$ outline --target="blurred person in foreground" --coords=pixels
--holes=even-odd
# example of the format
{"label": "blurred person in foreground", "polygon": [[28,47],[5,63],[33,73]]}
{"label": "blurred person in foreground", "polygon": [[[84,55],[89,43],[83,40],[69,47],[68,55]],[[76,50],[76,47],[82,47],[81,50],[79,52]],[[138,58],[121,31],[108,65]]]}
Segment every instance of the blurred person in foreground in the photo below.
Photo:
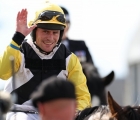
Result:
{"label": "blurred person in foreground", "polygon": [[[13,87],[12,80],[9,81],[4,90],[11,93],[17,95],[17,99],[16,103],[12,106],[11,111],[7,113],[6,120],[13,120],[17,119],[24,120],[37,120],[38,116],[37,111],[31,103],[30,96],[35,89],[39,86],[41,82],[55,74],[59,78],[67,79],[74,83],[76,89],[77,103],[76,113],[81,110],[85,109],[87,107],[91,106],[91,98],[86,83],[86,78],[82,70],[81,64],[80,64],[79,60],[76,55],[69,51],[61,42],[61,41],[66,24],[65,16],[62,9],[58,5],[48,2],[46,2],[35,13],[34,19],[29,22],[29,25],[27,25],[27,16],[28,12],[26,8],[18,12],[16,22],[16,28],[15,33],[12,38],[11,43],[7,47],[3,54],[0,57],[0,79],[7,80],[13,75],[11,66],[11,62],[9,58],[13,57],[14,59],[15,84]],[[31,36],[26,36],[29,35]]]}
{"label": "blurred person in foreground", "polygon": [[69,11],[63,6],[60,6],[64,12],[64,13],[66,17],[66,23],[67,25],[64,30],[64,33],[62,37],[62,42],[69,50],[75,54],[76,54],[80,61],[84,70],[84,68],[87,69],[86,67],[90,67],[93,66],[94,68],[94,74],[97,74],[95,75],[100,76],[97,69],[94,64],[91,54],[92,53],[90,53],[85,41],[83,40],[78,40],[70,39],[68,36],[68,34],[71,24]]}
{"label": "blurred person in foreground", "polygon": [[11,107],[13,103],[11,94],[7,92],[3,91],[0,91],[0,120],[5,120],[5,116],[10,109],[10,107]]}
{"label": "blurred person in foreground", "polygon": [[41,120],[74,120],[75,118],[75,112],[77,104],[76,101],[75,87],[73,83],[71,81],[60,78],[53,76],[43,82],[39,87],[31,96],[32,102],[33,104],[38,110]]}

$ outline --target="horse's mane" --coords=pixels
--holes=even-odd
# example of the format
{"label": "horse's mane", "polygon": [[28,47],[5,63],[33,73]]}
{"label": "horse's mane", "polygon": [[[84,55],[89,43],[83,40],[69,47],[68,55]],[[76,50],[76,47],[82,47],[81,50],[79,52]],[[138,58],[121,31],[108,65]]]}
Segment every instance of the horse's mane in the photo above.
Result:
{"label": "horse's mane", "polygon": [[80,112],[81,113],[77,116],[76,120],[85,120],[85,118],[86,118],[90,115],[97,109],[98,109],[98,106],[94,106],[96,107],[92,107],[86,108]]}
{"label": "horse's mane", "polygon": [[[105,105],[99,105],[101,106],[90,107],[92,108],[87,108],[82,111],[81,112],[80,114],[76,120],[110,120],[110,117],[111,119],[112,115],[110,111],[109,106]],[[114,118],[112,119],[111,120],[117,120]]]}
{"label": "horse's mane", "polygon": [[140,109],[139,111],[140,108],[137,106],[131,107],[133,106],[126,106],[121,108],[124,110],[118,114],[118,119],[121,118],[119,119],[123,120],[122,117],[125,117],[126,119],[127,120],[140,120],[140,112],[139,114]]}
{"label": "horse's mane", "polygon": [[110,113],[109,107],[105,105],[106,106],[102,105],[100,106],[99,106],[97,110],[94,111],[94,114],[96,114],[100,113],[100,120],[103,116],[104,115]]}

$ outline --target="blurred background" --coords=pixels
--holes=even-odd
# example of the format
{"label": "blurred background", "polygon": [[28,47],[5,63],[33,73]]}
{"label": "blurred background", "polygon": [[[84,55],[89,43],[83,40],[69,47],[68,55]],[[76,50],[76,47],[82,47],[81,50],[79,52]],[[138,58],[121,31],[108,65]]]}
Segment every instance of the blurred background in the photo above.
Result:
{"label": "blurred background", "polygon": [[[77,39],[85,40],[90,52],[91,52],[94,63],[102,77],[106,76],[110,71],[114,70],[115,74],[115,79],[113,83],[106,88],[109,90],[116,101],[120,104],[124,105],[131,104],[131,105],[140,103],[140,87],[139,89],[140,81],[140,6],[140,0],[80,0],[82,1],[76,0],[49,0],[56,3],[59,5],[66,7],[70,14],[71,25],[68,36],[73,39]],[[18,12],[23,8],[27,8],[28,12],[29,20],[32,16],[32,15],[37,7],[45,1],[43,0],[16,0],[12,1],[8,0],[0,0],[0,37],[1,41],[0,48],[0,54],[2,54],[5,48],[10,42],[13,35],[15,31],[16,21],[16,16]],[[7,81],[0,80],[0,89],[3,89]]]}

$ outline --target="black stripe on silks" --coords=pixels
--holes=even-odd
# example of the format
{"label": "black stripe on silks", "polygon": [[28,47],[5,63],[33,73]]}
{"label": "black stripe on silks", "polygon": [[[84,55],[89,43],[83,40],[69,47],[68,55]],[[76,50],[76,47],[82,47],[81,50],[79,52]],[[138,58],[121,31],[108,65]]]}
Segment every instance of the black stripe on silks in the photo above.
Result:
{"label": "black stripe on silks", "polygon": [[37,70],[44,70],[42,71],[46,70],[44,71],[49,70],[61,70],[59,69],[63,70],[66,70],[66,63],[65,59],[47,59],[49,60],[43,59],[44,60],[38,59],[32,59],[26,58],[25,64],[25,68],[27,68]]}
{"label": "black stripe on silks", "polygon": [[35,89],[36,91],[36,89],[40,84],[41,82],[54,75],[58,75],[61,71],[62,70],[54,70],[52,71],[45,72],[47,73],[45,74],[43,74],[43,77],[41,72],[36,73],[33,78],[30,79],[32,80],[30,80],[26,83],[13,91],[12,92],[11,94],[15,93],[16,95],[17,93],[18,99],[16,102],[16,104],[22,104],[30,99],[30,96]]}

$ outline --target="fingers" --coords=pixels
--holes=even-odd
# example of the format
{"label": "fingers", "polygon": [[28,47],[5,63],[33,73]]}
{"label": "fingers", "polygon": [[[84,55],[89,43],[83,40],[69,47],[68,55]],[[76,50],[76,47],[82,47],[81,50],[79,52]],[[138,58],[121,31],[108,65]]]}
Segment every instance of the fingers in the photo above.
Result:
{"label": "fingers", "polygon": [[26,36],[37,26],[35,25],[34,25],[28,28],[27,23],[27,13],[28,15],[27,9],[22,9],[22,10],[18,12],[17,17],[16,31],[20,32],[21,33],[25,36]]}
{"label": "fingers", "polygon": [[17,22],[23,20],[23,21],[27,21],[27,13],[28,15],[27,9],[22,9],[22,10],[18,12],[17,17]]}

